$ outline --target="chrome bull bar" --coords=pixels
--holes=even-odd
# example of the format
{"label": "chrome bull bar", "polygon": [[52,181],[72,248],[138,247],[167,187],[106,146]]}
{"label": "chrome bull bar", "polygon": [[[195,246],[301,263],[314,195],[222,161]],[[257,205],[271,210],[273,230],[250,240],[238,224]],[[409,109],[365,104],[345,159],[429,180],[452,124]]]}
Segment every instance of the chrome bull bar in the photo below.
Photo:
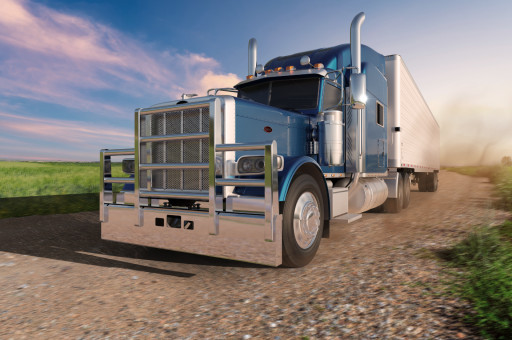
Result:
{"label": "chrome bull bar", "polygon": [[112,177],[111,160],[112,156],[134,156],[134,149],[111,149],[113,150],[104,149],[100,151],[100,176],[101,180],[100,195],[100,221],[102,222],[108,220],[108,210],[105,209],[106,205],[115,203],[113,190],[112,189],[112,184],[116,183],[127,184],[134,184],[134,178],[116,177]]}
{"label": "chrome bull bar", "polygon": [[[102,238],[122,242],[252,262],[275,266],[281,264],[282,240],[282,217],[279,213],[277,163],[277,142],[255,144],[214,144],[213,128],[209,130],[210,152],[209,163],[175,164],[139,162],[138,142],[135,149],[105,149],[100,152],[101,191],[100,196],[100,219],[102,223]],[[153,190],[149,185],[145,188],[140,186],[139,179],[140,171],[151,171],[159,169],[209,169],[208,191]],[[260,179],[235,178],[224,169],[222,175],[217,177],[215,157],[226,152],[249,151],[264,151],[264,178]],[[264,187],[264,193],[261,212],[228,211],[225,203],[226,195],[218,195],[216,187],[234,187],[235,186]],[[111,156],[135,156],[135,178],[122,178],[112,177],[111,166]],[[205,202],[207,209],[197,210],[177,209],[156,204],[150,204],[152,200],[181,199]],[[118,204],[113,197],[112,183],[134,184],[133,205]],[[159,227],[156,221],[168,219],[170,217],[181,217],[181,228],[176,229]],[[172,140],[179,137],[168,135],[139,137],[141,143],[150,143],[155,141]],[[203,132],[185,138],[195,139],[208,137]],[[195,228],[187,229],[191,221]],[[136,112],[137,120],[140,116],[140,112]]]}
{"label": "chrome bull bar", "polygon": [[239,178],[223,179],[215,179],[215,184],[219,186],[233,186],[264,187],[265,215],[265,240],[271,242],[275,241],[276,237],[276,219],[279,213],[278,186],[277,163],[277,145],[275,141],[269,144],[232,144],[216,145],[216,152],[237,151],[241,151],[264,150],[264,179],[243,179]]}

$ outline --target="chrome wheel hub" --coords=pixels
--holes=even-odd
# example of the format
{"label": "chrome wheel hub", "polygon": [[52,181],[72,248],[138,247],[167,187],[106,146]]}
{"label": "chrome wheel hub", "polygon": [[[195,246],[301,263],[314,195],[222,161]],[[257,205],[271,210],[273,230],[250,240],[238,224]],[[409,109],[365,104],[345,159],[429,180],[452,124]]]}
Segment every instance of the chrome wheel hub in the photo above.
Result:
{"label": "chrome wheel hub", "polygon": [[308,249],[314,242],[320,226],[320,214],[318,202],[314,195],[310,192],[304,192],[297,201],[294,211],[294,215],[293,224],[295,239],[298,245],[303,249]]}

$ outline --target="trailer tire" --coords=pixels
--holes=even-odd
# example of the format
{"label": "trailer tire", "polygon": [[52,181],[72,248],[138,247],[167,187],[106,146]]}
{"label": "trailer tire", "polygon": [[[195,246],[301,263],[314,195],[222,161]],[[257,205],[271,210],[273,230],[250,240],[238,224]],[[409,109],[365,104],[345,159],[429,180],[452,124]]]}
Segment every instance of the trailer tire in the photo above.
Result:
{"label": "trailer tire", "polygon": [[430,192],[436,192],[438,188],[438,174],[439,173],[435,172],[430,174],[427,176],[427,191]]}
{"label": "trailer tire", "polygon": [[404,204],[404,183],[402,175],[398,175],[397,193],[397,197],[395,198],[387,198],[387,199],[384,204],[384,211],[390,213],[396,213],[400,212]]}
{"label": "trailer tire", "polygon": [[403,174],[402,172],[403,180],[403,193],[404,191],[403,198],[403,209],[405,209],[409,206],[410,202],[411,188],[411,184],[410,177],[409,173],[404,172]]}
{"label": "trailer tire", "polygon": [[317,182],[310,174],[300,174],[292,183],[286,198],[283,210],[283,229],[282,234],[283,238],[282,242],[283,248],[283,265],[287,267],[301,267],[307,265],[314,257],[318,249],[323,232],[324,222],[324,204],[322,194]]}
{"label": "trailer tire", "polygon": [[428,178],[427,174],[423,173],[416,173],[415,176],[417,179],[418,186],[418,190],[421,192],[427,192],[428,190]]}

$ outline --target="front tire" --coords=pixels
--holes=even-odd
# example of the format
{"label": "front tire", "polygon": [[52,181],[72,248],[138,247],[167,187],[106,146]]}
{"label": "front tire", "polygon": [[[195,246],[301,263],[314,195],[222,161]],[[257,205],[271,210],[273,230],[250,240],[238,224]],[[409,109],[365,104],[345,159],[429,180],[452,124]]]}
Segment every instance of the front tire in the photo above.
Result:
{"label": "front tire", "polygon": [[314,257],[318,249],[323,231],[324,219],[324,203],[322,197],[321,191],[318,184],[312,176],[307,174],[302,174],[295,179],[292,183],[285,202],[283,212],[283,265],[289,267],[302,267],[309,263]]}

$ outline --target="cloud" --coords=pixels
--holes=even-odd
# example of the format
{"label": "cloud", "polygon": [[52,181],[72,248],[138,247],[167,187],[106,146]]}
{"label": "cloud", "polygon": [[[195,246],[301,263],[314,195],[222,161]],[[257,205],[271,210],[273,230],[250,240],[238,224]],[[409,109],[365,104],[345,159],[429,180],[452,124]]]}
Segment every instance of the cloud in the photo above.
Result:
{"label": "cloud", "polygon": [[80,144],[88,144],[92,140],[101,139],[107,143],[123,144],[131,144],[133,137],[133,131],[98,126],[97,124],[77,121],[66,121],[55,119],[40,118],[23,116],[0,112],[0,130],[5,134],[12,134],[24,138],[48,139],[54,142],[60,142]]}
{"label": "cloud", "polygon": [[[200,80],[197,88],[195,93],[206,93],[209,89],[218,88],[228,88],[233,87],[236,83],[240,81],[237,75],[232,73],[226,74],[216,74],[210,71],[208,71]],[[235,93],[225,92],[219,92],[219,94],[228,95],[235,95]]]}
{"label": "cloud", "polygon": [[9,147],[0,148],[0,158],[31,160],[32,159],[61,160],[94,160],[98,159],[99,150],[106,147],[111,148],[124,148],[133,146],[133,134],[132,130],[100,126],[94,123],[81,121],[71,121],[23,116],[4,112],[0,112],[0,144]]}
{"label": "cloud", "polygon": [[74,15],[63,13],[36,3],[20,0],[1,0],[0,5],[0,47],[4,52],[0,59],[0,91],[6,95],[59,104],[68,107],[81,109],[99,115],[114,114],[118,116],[133,109],[131,102],[125,104],[121,99],[114,103],[104,93],[112,90],[118,98],[138,98],[141,102],[149,104],[165,99],[176,98],[183,92],[199,89],[204,92],[202,83],[205,76],[216,75],[219,86],[231,86],[239,80],[235,74],[222,74],[219,63],[212,58],[193,52],[172,53],[168,51],[157,51],[146,44],[105,25]]}
{"label": "cloud", "polygon": [[[203,96],[210,87],[230,87],[240,80],[234,73],[222,73],[220,62],[203,54],[187,51],[155,49],[150,42],[140,41],[111,27],[80,16],[59,11],[29,0],[1,0],[0,5],[0,109],[0,158],[21,159],[96,160],[101,148],[125,148],[133,145],[132,121],[134,108],[147,106],[166,100],[179,98],[182,93],[197,93]],[[65,115],[67,120],[56,119]]]}

